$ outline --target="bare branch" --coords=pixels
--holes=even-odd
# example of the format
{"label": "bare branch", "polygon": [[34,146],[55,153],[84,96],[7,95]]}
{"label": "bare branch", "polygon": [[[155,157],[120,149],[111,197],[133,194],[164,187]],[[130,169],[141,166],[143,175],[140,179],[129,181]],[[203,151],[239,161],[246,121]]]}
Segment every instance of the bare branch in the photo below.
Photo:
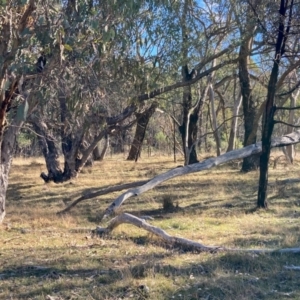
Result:
{"label": "bare branch", "polygon": [[290,111],[291,110],[295,110],[300,109],[300,106],[295,106],[297,107],[276,107],[276,110],[286,110]]}
{"label": "bare branch", "polygon": [[169,92],[178,88],[187,86],[191,85],[195,83],[204,77],[205,77],[212,73],[212,72],[217,70],[227,65],[235,63],[239,60],[237,58],[235,59],[227,60],[213,67],[212,67],[207,70],[197,74],[196,75],[195,77],[187,81],[180,81],[171,85],[154,90],[152,92],[146,93],[141,95],[137,98],[139,102],[142,102],[153,98],[164,93]]}
{"label": "bare branch", "polygon": [[274,120],[274,122],[273,120],[274,124],[282,124],[295,128],[300,128],[300,125],[295,125],[284,122],[285,121]]}
{"label": "bare branch", "polygon": [[300,81],[298,81],[289,91],[279,94],[276,95],[277,97],[281,97],[286,96],[291,94],[300,87]]}

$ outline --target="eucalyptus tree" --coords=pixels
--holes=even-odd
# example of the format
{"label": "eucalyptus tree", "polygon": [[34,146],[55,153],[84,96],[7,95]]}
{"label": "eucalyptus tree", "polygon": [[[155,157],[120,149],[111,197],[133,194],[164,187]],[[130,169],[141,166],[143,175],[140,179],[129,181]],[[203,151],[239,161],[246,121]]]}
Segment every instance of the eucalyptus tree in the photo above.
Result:
{"label": "eucalyptus tree", "polygon": [[[41,177],[46,181],[62,182],[77,176],[98,143],[102,138],[119,132],[133,125],[134,121],[129,118],[137,108],[137,104],[131,99],[135,97],[137,86],[143,85],[146,77],[141,63],[132,53],[133,45],[139,37],[132,32],[135,25],[145,19],[149,11],[148,7],[137,6],[131,7],[132,1],[120,2],[94,2],[92,6],[81,1],[77,7],[67,6],[66,13],[62,7],[60,13],[66,16],[66,21],[61,24],[58,33],[58,39],[61,44],[60,62],[52,73],[52,78],[47,82],[45,104],[40,106],[29,120],[33,127],[37,131],[42,151],[45,157],[48,174],[42,172]],[[64,157],[64,164],[62,168],[59,163],[59,154],[61,150]]]}
{"label": "eucalyptus tree", "polygon": [[[268,174],[268,165],[270,154],[272,133],[273,133],[274,126],[278,121],[274,120],[275,111],[279,109],[275,104],[275,98],[279,76],[279,71],[281,66],[284,62],[290,56],[292,48],[292,44],[290,40],[291,36],[295,36],[299,37],[299,27],[300,23],[299,12],[300,7],[299,3],[295,3],[294,0],[279,0],[279,12],[277,24],[273,27],[277,26],[277,31],[274,30],[275,40],[275,44],[274,46],[275,50],[273,64],[268,84],[268,90],[263,121],[262,136],[262,153],[260,157],[260,172],[258,194],[257,207],[268,208],[267,196]],[[292,53],[299,57],[299,51]],[[296,88],[298,87],[299,83],[297,83]]]}
{"label": "eucalyptus tree", "polygon": [[[95,144],[106,132],[116,131],[121,126],[124,119],[131,115],[135,109],[135,105],[131,103],[120,104],[121,95],[116,99],[111,91],[119,88],[112,79],[114,75],[111,66],[117,71],[118,62],[114,60],[114,55],[102,55],[115,52],[110,45],[120,29],[120,22],[125,19],[128,23],[132,22],[132,12],[139,12],[138,8],[130,1],[101,2],[102,8],[99,12],[96,2],[72,1],[61,2],[27,1],[11,1],[1,2],[0,7],[0,222],[4,220],[6,195],[8,184],[8,176],[10,169],[17,135],[28,116],[42,138],[43,151],[46,156],[51,152],[47,159],[47,167],[60,172],[57,157],[59,152],[54,149],[58,133],[62,133],[63,146],[66,162],[60,180],[77,174],[76,166],[79,158],[83,164]],[[87,126],[94,126],[96,122],[101,126],[105,126],[102,131],[94,134],[93,140],[81,157],[77,157],[79,144],[81,139],[76,137],[76,128],[80,137],[88,131]],[[118,47],[127,50],[125,39],[117,39]],[[125,93],[132,88],[128,82],[121,86]],[[51,174],[43,174],[44,179],[48,180],[53,179]],[[85,71],[89,78],[85,78],[80,68]],[[97,83],[101,79],[103,84],[98,88]],[[76,74],[80,83],[76,86]],[[85,118],[79,118],[80,113],[84,114]],[[54,117],[57,121],[47,122]],[[113,104],[105,108],[105,103]],[[116,16],[115,10],[120,13]],[[95,122],[95,113],[98,118]],[[98,64],[98,70],[94,65]],[[101,78],[103,74],[108,76]],[[84,104],[87,98],[88,102]]]}
{"label": "eucalyptus tree", "polygon": [[6,193],[8,185],[8,177],[11,166],[12,159],[17,136],[27,116],[38,104],[41,95],[40,86],[44,79],[44,69],[46,62],[44,54],[39,51],[48,43],[40,32],[47,32],[50,20],[55,13],[51,5],[47,6],[42,2],[30,0],[26,3],[14,0],[10,1],[1,2],[0,7],[0,224],[5,216],[5,211]]}
{"label": "eucalyptus tree", "polygon": [[[253,44],[258,24],[255,13],[261,4],[262,0],[255,0],[251,1],[241,1],[238,5],[234,7],[235,16],[239,27],[241,42],[239,53],[239,76],[243,107],[244,119],[244,146],[252,144],[256,142],[256,134],[252,135],[251,134],[253,127],[253,123],[257,112],[255,98],[252,92],[252,90],[249,67],[250,63],[250,56],[252,53]],[[244,158],[242,168],[245,172],[257,167],[255,160],[251,157]]]}
{"label": "eucalyptus tree", "polygon": [[[186,164],[196,162],[197,158],[195,146],[198,138],[198,120],[208,93],[208,86],[214,84],[214,75],[219,81],[218,74],[211,74],[227,65],[237,63],[236,53],[238,44],[235,38],[236,27],[233,19],[230,6],[220,1],[199,3],[187,0],[175,2],[171,5],[166,2],[161,5],[159,9],[155,11],[156,21],[145,31],[144,35],[150,43],[156,43],[152,51],[156,69],[152,74],[159,74],[152,83],[152,85],[139,85],[141,94],[136,99],[137,103],[143,105],[146,101],[166,94],[164,100],[159,98],[160,105],[162,102],[171,115],[173,104],[167,99],[172,99],[181,106],[181,122],[177,121],[182,140],[182,144],[185,154]],[[135,47],[135,55],[140,59],[143,55],[143,51],[139,51],[139,47]],[[178,99],[178,91],[174,94],[170,93],[179,89],[183,99]],[[209,80],[205,79],[209,74]],[[193,86],[197,82],[197,87]]]}
{"label": "eucalyptus tree", "polygon": [[[195,146],[197,142],[199,114],[202,110],[207,95],[209,86],[214,83],[215,72],[221,69],[225,66],[237,62],[235,53],[237,45],[234,37],[236,28],[229,5],[221,1],[204,1],[200,3],[194,1],[186,0],[176,2],[164,17],[168,26],[164,28],[170,31],[170,35],[173,39],[172,44],[176,41],[177,46],[169,51],[169,56],[172,62],[168,68],[169,74],[173,74],[174,78],[177,82],[149,94],[150,97],[181,87],[182,96],[181,105],[182,109],[179,129],[182,139],[182,143],[185,156],[185,163],[188,164],[197,162],[197,156]],[[195,97],[196,91],[199,91],[199,87],[201,87],[200,95]],[[192,86],[198,81],[197,87]],[[177,71],[180,70],[181,74]]]}
{"label": "eucalyptus tree", "polygon": [[[239,76],[243,107],[244,119],[244,146],[252,144],[257,141],[259,122],[264,111],[266,103],[267,90],[268,80],[272,66],[273,45],[276,43],[276,36],[274,28],[278,21],[278,10],[273,2],[267,1],[254,0],[248,1],[234,2],[234,12],[239,28],[239,32],[241,43],[239,51]],[[285,61],[285,65],[279,72],[278,82],[276,88],[278,92],[286,89],[287,80],[294,70],[298,69],[300,61],[291,58],[295,56],[291,54],[290,59]],[[255,155],[243,159],[242,171],[247,172],[258,168],[259,164],[259,156]],[[279,99],[280,106],[288,99],[283,97]],[[261,85],[262,89],[257,93],[255,86],[257,84]],[[252,66],[256,66],[256,74],[254,74]],[[296,39],[296,34],[292,39]]]}

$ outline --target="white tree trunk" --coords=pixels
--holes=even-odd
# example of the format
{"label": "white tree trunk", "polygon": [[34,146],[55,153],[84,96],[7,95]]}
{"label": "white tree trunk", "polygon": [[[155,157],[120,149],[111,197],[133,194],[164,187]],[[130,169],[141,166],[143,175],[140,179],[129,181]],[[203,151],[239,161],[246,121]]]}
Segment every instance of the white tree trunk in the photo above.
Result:
{"label": "white tree trunk", "polygon": [[8,179],[9,173],[11,166],[15,145],[16,137],[23,122],[14,122],[4,133],[2,143],[0,143],[0,200],[0,224],[2,223],[6,214],[5,203],[6,205],[6,195],[8,184]]}
{"label": "white tree trunk", "polygon": [[235,116],[237,117],[233,117],[232,121],[231,122],[231,127],[229,141],[228,145],[227,152],[232,151],[234,148],[236,136],[238,120],[238,116],[240,107],[242,102],[242,97],[240,94],[237,100],[236,98],[234,102],[233,116]]}
{"label": "white tree trunk", "polygon": [[0,167],[0,224],[2,223],[6,214],[5,206],[6,194],[8,183],[8,174],[6,174],[4,164],[1,164]]}
{"label": "white tree trunk", "polygon": [[215,100],[213,87],[211,82],[209,85],[209,96],[211,105],[212,123],[213,130],[216,143],[216,146],[217,156],[220,156],[221,154],[221,143],[220,136],[217,123],[217,119],[215,107]]}
{"label": "white tree trunk", "polygon": [[[293,145],[290,145],[283,147],[283,151],[287,160],[290,164],[293,164],[294,159],[295,155],[295,146]],[[291,103],[290,102],[290,107],[292,108],[296,106],[296,99],[298,98],[299,94],[299,89],[295,95],[292,93],[290,97]],[[295,111],[293,110],[292,109],[289,113],[289,117],[288,122],[289,124],[293,124],[294,122],[294,117]],[[293,132],[293,127],[289,126],[287,126],[287,128],[286,133],[288,134]]]}

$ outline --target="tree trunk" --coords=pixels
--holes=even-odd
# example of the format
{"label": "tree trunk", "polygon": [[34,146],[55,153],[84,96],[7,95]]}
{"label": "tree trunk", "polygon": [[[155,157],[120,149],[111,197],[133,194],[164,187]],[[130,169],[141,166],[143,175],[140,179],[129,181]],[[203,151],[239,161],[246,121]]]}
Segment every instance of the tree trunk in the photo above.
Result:
{"label": "tree trunk", "polygon": [[127,160],[134,161],[132,160],[137,161],[140,156],[142,148],[142,145],[144,140],[147,127],[148,124],[150,119],[158,106],[158,102],[154,102],[151,106],[141,113],[136,113],[137,122],[135,134],[129,153]]}
{"label": "tree trunk", "polygon": [[[271,146],[271,138],[273,130],[274,124],[274,115],[276,108],[274,104],[275,102],[276,85],[277,85],[279,70],[279,66],[282,56],[285,51],[285,46],[291,24],[293,4],[293,0],[291,1],[291,5],[289,6],[289,1],[281,0],[281,3],[279,13],[280,14],[279,23],[278,33],[275,52],[274,61],[269,81],[268,88],[266,107],[264,116],[263,120],[262,139],[262,153],[260,159],[260,172],[258,193],[257,206],[259,208],[268,208],[267,196],[268,174],[268,168]],[[285,28],[285,19],[288,5],[290,12],[287,28]]]}
{"label": "tree trunk", "polygon": [[15,9],[6,5],[6,11],[7,17],[3,17],[1,21],[0,69],[0,223],[2,223],[5,216],[5,209],[6,193],[8,185],[8,178],[16,142],[16,137],[19,132],[22,125],[27,116],[28,107],[25,109],[28,100],[26,95],[23,103],[19,105],[18,109],[22,108],[21,114],[14,114],[9,126],[7,120],[9,111],[12,105],[14,95],[19,83],[20,76],[16,76],[7,91],[7,84],[9,81],[8,75],[13,75],[11,71],[8,71],[12,63],[15,61],[17,54],[24,46],[25,39],[21,38],[23,31],[28,25],[28,20],[32,19],[32,15],[36,9],[35,0],[29,0],[24,8],[23,12],[14,13]]}
{"label": "tree trunk", "polygon": [[[13,156],[15,150],[16,142],[16,138],[22,126],[27,115],[24,110],[21,119],[17,114],[15,118],[10,122],[10,125],[8,125],[6,118],[8,118],[8,112],[12,104],[15,92],[18,86],[19,80],[17,77],[10,86],[9,90],[4,92],[4,93],[0,93],[0,224],[3,222],[6,212],[5,205],[6,199],[6,195],[8,184],[8,178]],[[6,80],[5,78],[2,78],[0,87],[0,92],[1,92],[1,87]],[[25,98],[23,103],[19,105],[18,110],[22,104],[28,101],[28,94]]]}
{"label": "tree trunk", "polygon": [[[191,85],[183,88],[183,99],[182,103],[183,107],[183,117],[182,124],[178,127],[181,135],[185,157],[185,164],[192,164],[198,162],[196,153],[195,144],[197,138],[197,134],[198,126],[197,128],[198,118],[198,109],[194,109],[191,113],[192,105],[192,100]],[[183,80],[188,82],[193,75],[189,73],[187,66],[182,66],[182,72]]]}
{"label": "tree trunk", "polygon": [[[245,146],[256,143],[256,131],[254,135],[251,135],[253,128],[254,121],[256,116],[256,107],[255,102],[252,96],[252,91],[249,72],[248,68],[249,64],[249,59],[252,47],[253,35],[256,28],[252,21],[249,17],[249,26],[247,26],[246,31],[241,30],[241,34],[249,36],[243,40],[240,47],[238,65],[239,63],[239,77],[242,97],[244,120],[244,140],[243,144]],[[244,158],[242,166],[242,172],[248,172],[254,170],[258,168],[259,160],[258,162],[259,156],[253,156],[255,157]]]}
{"label": "tree trunk", "polygon": [[235,97],[233,113],[233,118],[231,122],[231,126],[229,138],[227,151],[226,152],[232,151],[234,148],[236,136],[237,126],[238,121],[238,117],[240,106],[242,102],[242,97],[243,96],[239,95],[237,100]]}
{"label": "tree trunk", "polygon": [[[294,145],[288,145],[290,146],[283,147],[283,151],[287,160],[290,164],[293,164],[295,155],[295,149]],[[299,89],[296,94],[295,96],[293,93],[290,96],[291,101],[290,103],[290,107],[292,108],[296,106],[296,98],[297,100],[299,93]],[[293,124],[294,120],[294,116],[295,112],[296,111],[292,110],[289,113],[289,117],[288,122],[289,124]],[[287,125],[286,134],[292,133],[293,131],[293,127]]]}
{"label": "tree trunk", "polygon": [[217,156],[220,156],[221,154],[221,141],[217,124],[217,119],[215,107],[214,103],[215,103],[214,99],[215,100],[213,88],[211,82],[209,85],[209,96],[211,105],[212,123],[213,130],[216,144],[216,148]]}
{"label": "tree trunk", "polygon": [[200,137],[200,138],[197,144],[198,144],[198,149],[200,153],[202,152],[203,144],[203,138],[202,138],[204,130],[203,127],[203,122],[204,124],[203,120],[204,116],[203,111],[203,106],[204,100],[199,111],[198,116],[198,123],[199,129],[198,127],[199,133],[198,133]]}
{"label": "tree trunk", "polygon": [[94,150],[93,151],[93,158],[95,161],[99,161],[100,160],[101,150],[101,143],[98,143]]}
{"label": "tree trunk", "polygon": [[59,152],[55,143],[55,138],[51,134],[49,129],[48,129],[46,124],[38,121],[38,118],[31,116],[30,121],[37,135],[38,142],[41,150],[45,159],[46,165],[48,171],[48,175],[42,172],[40,176],[46,182],[53,181],[56,183],[63,181],[63,172],[60,166],[59,157]]}
{"label": "tree trunk", "polygon": [[[182,125],[179,126],[179,130],[182,138],[183,148],[185,156],[185,157],[189,156],[188,157],[186,164],[193,164],[198,162],[195,144],[197,138],[197,134],[198,126],[197,127],[198,119],[198,115],[195,111],[191,114],[185,114],[183,120]],[[188,126],[188,132],[186,135],[186,129]]]}
{"label": "tree trunk", "polygon": [[104,158],[107,152],[109,145],[109,135],[106,134],[104,144],[102,149],[101,151],[100,144],[99,142],[93,152],[93,157],[95,161],[102,161]]}
{"label": "tree trunk", "polygon": [[56,183],[61,183],[69,180],[73,178],[77,177],[78,169],[78,165],[79,161],[77,157],[80,145],[81,137],[74,138],[72,139],[71,135],[66,135],[62,137],[62,146],[64,158],[65,160],[63,169],[61,168],[59,160],[59,152],[55,137],[53,137],[50,130],[45,123],[39,121],[37,117],[31,116],[30,121],[33,127],[37,134],[38,141],[44,157],[45,159],[48,174],[42,172],[40,176],[46,183],[52,181]]}
{"label": "tree trunk", "polygon": [[8,185],[8,172],[6,171],[7,167],[5,164],[1,164],[0,167],[0,224],[3,222],[6,212],[5,208],[6,194],[7,189]]}
{"label": "tree trunk", "polygon": [[6,195],[8,184],[8,179],[16,143],[16,137],[19,132],[21,126],[24,123],[16,120],[3,132],[2,143],[0,140],[0,199],[0,225],[3,221],[6,213],[5,204],[6,206]]}

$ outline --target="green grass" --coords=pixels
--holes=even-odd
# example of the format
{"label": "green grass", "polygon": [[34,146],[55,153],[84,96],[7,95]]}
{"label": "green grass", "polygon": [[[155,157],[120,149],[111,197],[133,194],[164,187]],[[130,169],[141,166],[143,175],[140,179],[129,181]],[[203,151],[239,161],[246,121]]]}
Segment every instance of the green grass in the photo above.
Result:
{"label": "green grass", "polygon": [[[138,228],[128,225],[121,225],[108,237],[92,237],[89,231],[97,226],[100,213],[121,193],[114,193],[81,202],[65,216],[59,217],[55,213],[84,193],[112,185],[149,178],[177,166],[170,157],[152,157],[136,163],[124,161],[123,157],[119,156],[108,159],[83,172],[76,180],[58,185],[51,183],[46,186],[38,176],[44,169],[43,159],[15,160],[10,176],[10,183],[7,198],[7,216],[0,228],[0,299],[45,299],[49,296],[61,299],[231,299],[300,299],[300,271],[285,270],[284,265],[300,266],[300,255],[287,254],[211,253],[196,253],[168,246],[158,238]],[[144,194],[127,200],[120,211],[155,217],[151,224],[160,227],[171,234],[195,240],[207,245],[215,245],[245,249],[257,248],[262,249],[289,247],[299,247],[300,184],[288,185],[283,193],[273,187],[269,192],[269,210],[255,210],[258,172],[243,174],[229,166],[222,166],[214,169],[173,179]],[[293,166],[280,166],[270,170],[270,180],[298,177],[298,162]],[[180,207],[169,212],[163,209],[163,203],[166,198]]]}

